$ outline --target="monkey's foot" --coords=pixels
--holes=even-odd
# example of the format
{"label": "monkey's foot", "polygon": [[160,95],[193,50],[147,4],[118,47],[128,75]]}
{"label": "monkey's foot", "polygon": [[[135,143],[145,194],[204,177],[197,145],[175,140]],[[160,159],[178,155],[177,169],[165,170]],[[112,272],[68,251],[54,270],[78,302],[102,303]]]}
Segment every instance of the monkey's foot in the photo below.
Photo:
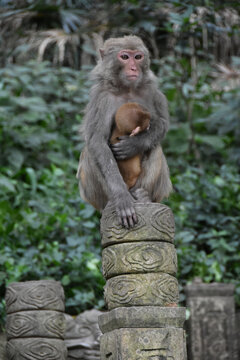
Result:
{"label": "monkey's foot", "polygon": [[151,203],[151,200],[149,196],[147,191],[145,189],[141,188],[136,188],[138,189],[133,189],[131,190],[130,188],[130,192],[134,198],[136,200],[143,203]]}

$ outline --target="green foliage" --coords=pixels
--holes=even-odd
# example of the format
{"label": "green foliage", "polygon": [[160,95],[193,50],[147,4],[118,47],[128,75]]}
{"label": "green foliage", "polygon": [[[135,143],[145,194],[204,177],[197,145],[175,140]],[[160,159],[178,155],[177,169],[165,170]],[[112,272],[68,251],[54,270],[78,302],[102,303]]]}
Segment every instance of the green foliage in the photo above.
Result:
{"label": "green foliage", "polygon": [[165,141],[164,148],[170,168],[175,191],[168,201],[175,215],[176,225],[176,244],[179,262],[179,278],[182,286],[197,276],[206,282],[233,282],[236,286],[236,299],[240,306],[240,245],[239,241],[240,229],[240,176],[239,172],[240,146],[239,128],[240,108],[240,94],[238,89],[226,92],[220,89],[214,91],[211,87],[212,80],[209,75],[211,68],[203,63],[199,63],[196,82],[194,85],[190,76],[186,80],[183,69],[188,69],[188,60],[183,55],[178,62],[171,58],[162,59],[159,64],[159,76],[162,89],[168,97],[170,110],[172,117],[172,125]]}
{"label": "green foliage", "polygon": [[219,282],[232,282],[236,284],[239,292],[240,265],[240,249],[239,245],[240,221],[240,176],[236,169],[229,165],[222,165],[221,167],[210,170],[207,172],[201,169],[190,167],[182,174],[178,174],[175,180],[175,186],[176,192],[170,200],[170,204],[176,217],[177,230],[175,239],[176,243],[179,261],[179,275],[182,285],[196,276],[201,277],[203,281],[208,282],[216,281]]}
{"label": "green foliage", "polygon": [[[0,164],[0,299],[4,296],[5,285],[13,281],[20,281],[51,278],[61,281],[65,289],[67,311],[73,313],[92,306],[101,307],[103,279],[100,270],[100,252],[99,220],[92,207],[84,203],[80,198],[75,174],[81,147],[78,131],[83,103],[86,103],[88,90],[84,72],[80,73],[66,68],[54,69],[46,63],[30,63],[25,66],[11,66],[0,71],[0,141],[1,145]],[[0,306],[0,313],[3,313],[3,301]]]}
{"label": "green foliage", "polygon": [[[237,13],[230,11],[226,4],[237,7],[234,1],[229,2],[208,0],[184,1],[170,0],[163,2],[140,0],[119,1],[111,0],[90,2],[86,0],[61,0],[54,2],[47,0],[21,2],[21,9],[18,3],[8,0],[0,1],[7,11],[1,13],[0,19],[3,23],[2,46],[5,50],[0,57],[2,64],[19,60],[24,52],[31,51],[30,43],[19,45],[18,40],[24,30],[33,29],[42,30],[60,28],[65,31],[55,34],[59,52],[64,41],[67,41],[65,63],[78,67],[84,51],[92,56],[91,45],[82,41],[91,38],[92,31],[99,32],[105,37],[110,35],[117,36],[131,32],[142,36],[153,54],[153,70],[158,75],[160,87],[168,98],[171,117],[171,126],[163,146],[168,161],[175,190],[168,202],[174,213],[176,224],[176,243],[179,265],[179,280],[182,287],[196,276],[200,277],[206,282],[231,282],[236,284],[236,300],[240,306],[240,211],[240,127],[239,58],[235,56],[230,59],[229,54],[237,54],[239,29],[236,25]],[[53,68],[47,63],[29,62],[23,66],[13,65],[0,70],[0,299],[3,299],[6,285],[13,281],[53,278],[60,281],[64,286],[66,297],[66,310],[70,313],[76,313],[86,308],[103,306],[102,294],[104,282],[100,270],[100,254],[99,215],[80,199],[75,177],[79,154],[82,148],[78,133],[78,128],[88,96],[87,68],[79,72],[66,68]],[[214,59],[229,62],[225,76],[214,69]],[[54,60],[59,54],[51,51],[50,46],[46,49],[47,58]],[[4,313],[4,300],[0,300],[0,318],[3,325]],[[75,58],[68,62],[70,52]],[[36,47],[44,42],[42,38]],[[180,299],[184,301],[183,291]]]}

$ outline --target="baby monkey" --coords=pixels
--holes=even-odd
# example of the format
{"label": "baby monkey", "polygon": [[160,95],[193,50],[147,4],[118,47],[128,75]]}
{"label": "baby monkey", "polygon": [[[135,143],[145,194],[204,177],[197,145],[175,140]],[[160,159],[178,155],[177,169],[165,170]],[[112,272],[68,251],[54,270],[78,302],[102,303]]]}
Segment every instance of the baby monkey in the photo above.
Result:
{"label": "baby monkey", "polygon": [[[116,112],[115,117],[115,126],[111,136],[110,143],[115,144],[120,141],[119,137],[127,135],[131,137],[136,135],[143,131],[148,131],[150,124],[150,113],[146,111],[137,103],[133,102],[123,104]],[[118,160],[117,162],[119,169],[124,181],[127,185],[129,190],[135,185],[138,178],[141,172],[141,164],[142,156],[138,154],[126,160]]]}

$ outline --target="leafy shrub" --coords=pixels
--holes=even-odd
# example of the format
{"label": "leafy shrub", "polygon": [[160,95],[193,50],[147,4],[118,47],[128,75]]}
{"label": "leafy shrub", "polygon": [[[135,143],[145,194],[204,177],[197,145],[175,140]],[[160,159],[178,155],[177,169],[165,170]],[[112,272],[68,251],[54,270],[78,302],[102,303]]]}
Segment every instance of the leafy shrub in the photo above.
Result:
{"label": "leafy shrub", "polygon": [[[4,296],[5,286],[12,281],[21,281],[51,278],[61,281],[65,289],[67,312],[76,312],[92,306],[101,307],[103,279],[100,270],[100,241],[98,216],[90,205],[85,204],[80,198],[75,174],[81,147],[78,131],[83,105],[87,102],[88,90],[84,72],[78,72],[65,68],[54,69],[46,63],[36,63],[32,62],[24,66],[13,66],[0,70],[0,141],[1,145],[0,164],[0,299]],[[4,308],[2,299],[0,307],[1,314]]]}
{"label": "leafy shrub", "polygon": [[[233,282],[236,286],[236,299],[240,306],[240,245],[239,241],[240,229],[240,177],[239,173],[240,157],[240,139],[239,135],[240,99],[239,89],[233,89],[227,92],[220,89],[214,91],[211,86],[210,70],[209,66],[200,63],[198,69],[197,83],[193,85],[190,75],[186,80],[184,73],[190,69],[187,59],[182,57],[180,61],[174,62],[172,58],[162,59],[159,69],[161,86],[168,97],[170,109],[172,116],[172,125],[166,139],[164,146],[170,168],[175,191],[169,200],[169,205],[173,210],[176,222],[176,244],[179,262],[179,279],[182,286],[197,276],[206,282]],[[185,300],[182,292],[181,299]]]}

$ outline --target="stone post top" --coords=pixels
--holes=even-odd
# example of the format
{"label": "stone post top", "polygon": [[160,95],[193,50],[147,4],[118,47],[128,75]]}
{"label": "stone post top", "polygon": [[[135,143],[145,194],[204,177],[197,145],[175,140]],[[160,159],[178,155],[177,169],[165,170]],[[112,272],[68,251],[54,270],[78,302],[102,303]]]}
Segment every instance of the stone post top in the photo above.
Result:
{"label": "stone post top", "polygon": [[186,317],[186,309],[182,307],[170,307],[148,306],[133,306],[131,307],[126,307],[116,308],[99,316],[99,326],[103,333],[111,331],[115,329],[124,328],[152,328],[169,327],[173,327],[182,328],[184,324]]}
{"label": "stone post top", "polygon": [[40,280],[38,281],[14,282],[9,284],[6,290],[5,298],[6,302],[6,309],[8,314],[15,312],[29,310],[49,310],[64,311],[65,307],[65,301],[64,292],[60,282],[53,280]]}
{"label": "stone post top", "polygon": [[235,286],[234,284],[220,283],[215,282],[213,283],[203,283],[201,279],[196,277],[192,283],[185,286],[185,292],[188,296],[195,297],[200,297],[221,296],[234,296]]}
{"label": "stone post top", "polygon": [[138,223],[133,228],[129,229],[124,228],[122,225],[119,225],[115,210],[108,204],[102,213],[101,224],[102,246],[105,247],[113,244],[132,241],[151,240],[165,241],[173,243],[175,230],[173,213],[169,207],[165,205],[157,203],[141,203],[137,202],[135,205],[135,209],[138,217]]}
{"label": "stone post top", "polygon": [[13,282],[8,285],[8,287],[24,287],[28,286],[30,287],[34,285],[52,285],[56,287],[56,286],[60,286],[61,288],[61,283],[58,281],[51,279],[48,279],[44,280],[35,280],[19,282]]}

